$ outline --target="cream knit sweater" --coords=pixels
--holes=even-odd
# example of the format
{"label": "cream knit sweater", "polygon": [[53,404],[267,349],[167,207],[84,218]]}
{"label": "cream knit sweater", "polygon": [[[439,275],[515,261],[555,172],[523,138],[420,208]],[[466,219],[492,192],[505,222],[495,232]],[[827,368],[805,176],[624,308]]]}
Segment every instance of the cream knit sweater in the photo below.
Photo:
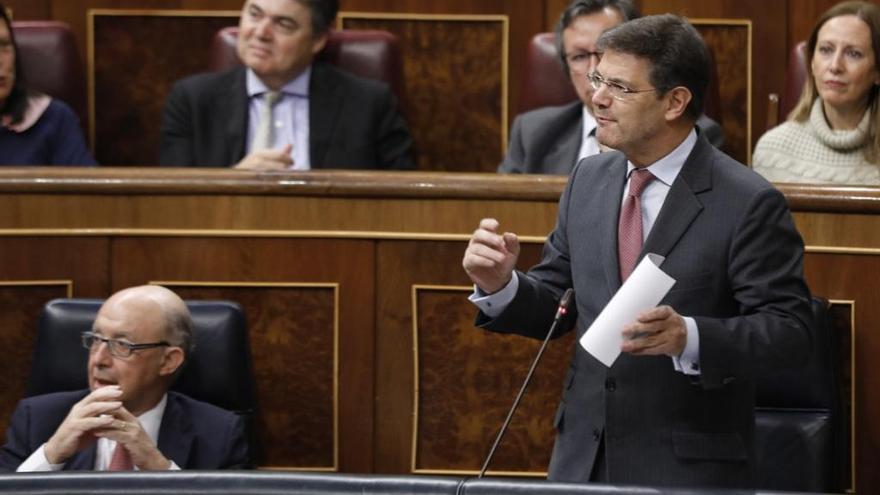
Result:
{"label": "cream knit sweater", "polygon": [[812,107],[809,119],[804,122],[788,121],[764,134],[757,143],[752,160],[753,169],[772,182],[786,182],[863,185],[880,185],[880,166],[866,162],[864,158],[863,147],[866,143],[870,112],[866,111],[856,130],[835,131],[829,127],[825,119],[821,101],[818,97]]}

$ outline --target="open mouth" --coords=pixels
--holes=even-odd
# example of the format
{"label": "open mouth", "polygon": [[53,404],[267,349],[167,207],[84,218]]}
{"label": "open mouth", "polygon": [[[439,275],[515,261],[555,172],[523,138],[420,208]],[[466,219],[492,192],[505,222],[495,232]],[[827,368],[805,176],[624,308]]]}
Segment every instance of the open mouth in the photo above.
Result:
{"label": "open mouth", "polygon": [[95,387],[96,388],[106,387],[105,386],[117,385],[117,382],[115,381],[104,379],[96,378],[93,380]]}

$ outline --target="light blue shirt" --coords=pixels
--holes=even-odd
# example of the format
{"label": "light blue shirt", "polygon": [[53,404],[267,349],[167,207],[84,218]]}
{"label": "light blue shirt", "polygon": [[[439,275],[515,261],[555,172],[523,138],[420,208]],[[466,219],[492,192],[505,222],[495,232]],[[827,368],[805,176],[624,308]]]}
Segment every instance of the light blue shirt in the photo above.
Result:
{"label": "light blue shirt", "polygon": [[[641,207],[643,227],[643,241],[646,239],[661,209],[672,184],[680,172],[684,164],[697,142],[696,132],[692,130],[683,142],[670,153],[646,168],[657,178],[646,187],[641,196]],[[519,284],[518,276],[514,276],[504,288],[488,296],[476,287],[474,293],[468,298],[486,315],[494,318],[501,314],[514,298]],[[695,320],[691,317],[683,316],[687,331],[687,341],[681,356],[672,357],[673,365],[677,371],[690,375],[699,375],[699,333]],[[629,188],[629,179],[635,166],[628,161],[627,180],[621,200],[621,205],[626,198]]]}
{"label": "light blue shirt", "polygon": [[[271,149],[278,149],[288,144],[292,145],[291,157],[294,163],[291,169],[298,170],[310,170],[309,135],[309,86],[311,71],[310,66],[280,89],[281,95],[273,110],[273,127]],[[246,88],[249,99],[249,110],[248,129],[246,145],[247,153],[251,152],[252,143],[260,120],[263,104],[263,95],[269,89],[250,68],[246,71]]]}

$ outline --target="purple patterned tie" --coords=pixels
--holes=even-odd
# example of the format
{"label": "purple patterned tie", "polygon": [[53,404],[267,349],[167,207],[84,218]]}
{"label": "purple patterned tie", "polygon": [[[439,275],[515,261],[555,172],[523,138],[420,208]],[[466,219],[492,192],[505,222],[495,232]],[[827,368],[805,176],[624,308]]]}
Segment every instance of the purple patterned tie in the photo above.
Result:
{"label": "purple patterned tie", "polygon": [[641,205],[640,197],[645,188],[655,177],[651,172],[645,169],[636,169],[631,173],[629,190],[622,207],[619,220],[618,239],[618,248],[621,282],[625,282],[634,269],[636,262],[642,250],[643,236]]}

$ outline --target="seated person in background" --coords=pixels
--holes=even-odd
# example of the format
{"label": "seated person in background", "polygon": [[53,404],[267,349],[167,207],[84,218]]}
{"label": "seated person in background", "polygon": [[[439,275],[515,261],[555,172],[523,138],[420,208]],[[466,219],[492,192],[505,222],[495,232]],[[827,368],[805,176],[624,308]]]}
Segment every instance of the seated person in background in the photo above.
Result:
{"label": "seated person in background", "polygon": [[878,131],[880,120],[877,97],[880,83],[880,7],[860,1],[840,3],[824,13],[814,27],[806,47],[809,61],[806,80],[800,100],[786,122],[764,134],[757,143],[753,156],[753,168],[771,181],[837,184],[880,184],[880,135]]}
{"label": "seated person in background", "polygon": [[110,297],[99,310],[92,331],[83,334],[83,343],[90,351],[88,363],[89,390],[54,393],[27,398],[20,402],[13,413],[0,456],[0,469],[25,471],[71,470],[146,470],[241,468],[250,466],[250,451],[242,420],[233,413],[168,390],[192,347],[192,319],[184,302],[170,290],[157,286],[142,286],[123,290]]}
{"label": "seated person in background", "polygon": [[[569,174],[579,159],[599,153],[600,147],[595,135],[596,127],[591,100],[593,91],[586,76],[594,70],[599,60],[600,54],[596,49],[597,40],[604,31],[622,23],[639,17],[639,12],[630,0],[573,0],[561,15],[555,28],[557,49],[563,69],[571,80],[579,99],[567,105],[539,108],[517,116],[513,124],[508,151],[497,171],[502,173]],[[702,114],[696,122],[697,127],[715,147],[720,148],[724,141],[722,130],[716,122]]]}
{"label": "seated person in background", "polygon": [[28,90],[25,84],[11,23],[4,6],[0,4],[0,77],[0,165],[96,165],[85,144],[78,119],[68,105],[47,95]]}
{"label": "seated person in background", "polygon": [[219,73],[195,75],[176,83],[167,100],[162,124],[160,164],[172,166],[234,167],[249,169],[293,169],[300,170],[329,168],[414,169],[411,155],[412,140],[406,124],[396,108],[396,101],[387,84],[354,76],[325,63],[313,63],[313,59],[323,48],[327,40],[329,27],[339,9],[337,0],[246,0],[241,14],[237,52],[245,66]]}

